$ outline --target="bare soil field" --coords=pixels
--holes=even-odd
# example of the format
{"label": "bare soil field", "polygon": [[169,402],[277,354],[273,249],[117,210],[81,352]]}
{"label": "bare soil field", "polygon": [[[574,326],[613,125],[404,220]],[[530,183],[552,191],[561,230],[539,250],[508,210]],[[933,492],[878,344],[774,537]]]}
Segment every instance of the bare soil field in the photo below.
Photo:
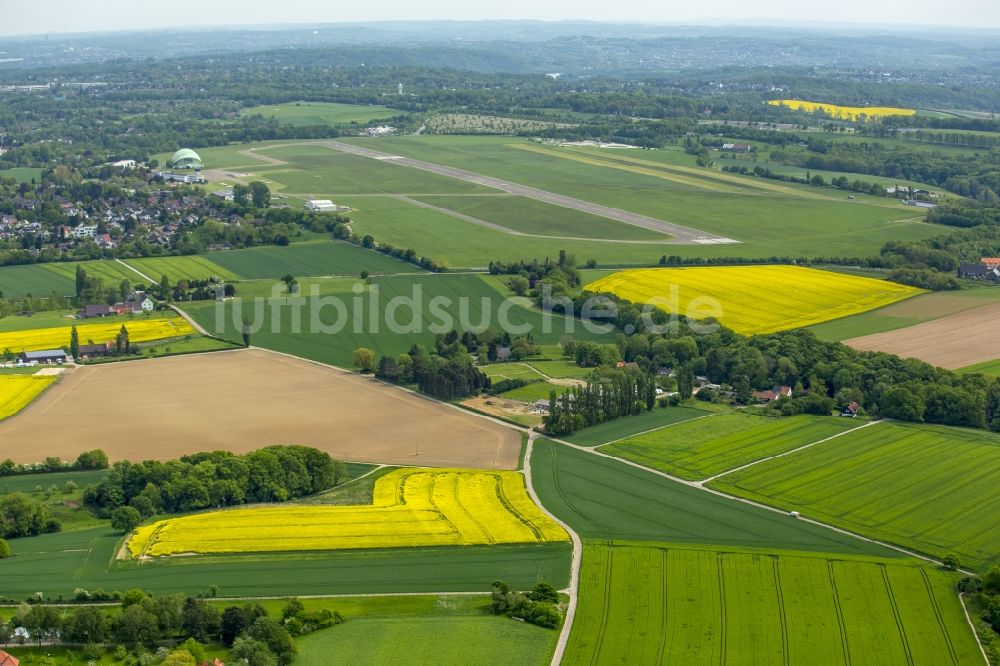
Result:
{"label": "bare soil field", "polygon": [[407,465],[516,470],[522,440],[516,431],[368,378],[267,351],[252,349],[76,368],[26,410],[0,425],[0,457],[31,464],[51,455],[73,460],[82,451],[101,447],[112,460],[169,459],[194,452],[217,450],[244,452],[275,444],[302,444],[322,449],[337,459]]}
{"label": "bare soil field", "polygon": [[1000,319],[1000,302],[951,315],[898,330],[845,340],[844,343],[858,350],[890,352],[905,358],[912,357],[948,369],[960,368],[1000,357],[1000,337],[997,333],[997,323]]}

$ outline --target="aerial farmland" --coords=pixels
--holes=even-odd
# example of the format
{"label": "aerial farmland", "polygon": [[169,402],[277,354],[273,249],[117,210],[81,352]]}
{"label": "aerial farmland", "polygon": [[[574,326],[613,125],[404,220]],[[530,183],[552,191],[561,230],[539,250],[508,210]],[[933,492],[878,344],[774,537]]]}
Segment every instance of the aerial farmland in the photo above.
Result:
{"label": "aerial farmland", "polygon": [[[307,30],[241,7],[242,28],[65,35],[39,15],[46,38],[0,36],[0,640],[0,665],[307,666],[333,664],[493,665],[1000,665],[1000,366],[1000,228],[996,48],[985,7],[978,29],[880,33],[869,27],[774,28],[591,23],[567,22],[463,21],[326,24],[329,8],[293,0],[283,10],[316,17]],[[37,11],[27,5],[4,14],[12,26]]]}

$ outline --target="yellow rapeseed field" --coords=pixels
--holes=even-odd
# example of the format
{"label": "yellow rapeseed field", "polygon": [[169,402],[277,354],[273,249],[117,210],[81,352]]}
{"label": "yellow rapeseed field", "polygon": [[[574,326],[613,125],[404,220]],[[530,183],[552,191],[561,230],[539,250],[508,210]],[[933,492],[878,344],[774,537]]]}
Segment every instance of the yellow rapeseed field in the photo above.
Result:
{"label": "yellow rapeseed field", "polygon": [[771,100],[767,103],[776,106],[785,106],[794,110],[803,110],[809,112],[824,111],[834,118],[854,121],[864,114],[868,120],[890,116],[912,116],[918,112],[914,109],[891,107],[856,107],[799,100]]}
{"label": "yellow rapeseed field", "polygon": [[[124,322],[132,343],[153,341],[193,334],[195,331],[187,321],[180,317],[174,318],[140,319],[103,323],[81,324],[77,325],[80,344],[86,344],[91,341],[96,344],[114,340]],[[70,343],[71,326],[64,326],[20,331],[0,332],[0,352],[10,351],[14,353],[51,349],[63,349],[68,351]]]}
{"label": "yellow rapeseed field", "polygon": [[516,472],[449,469],[404,469],[392,471],[376,481],[371,506],[276,505],[208,512],[159,521],[136,529],[127,546],[132,557],[151,557],[185,553],[221,553],[303,551],[343,549],[548,542],[569,540],[564,530],[540,511],[527,494],[522,476]]}
{"label": "yellow rapeseed field", "polygon": [[14,415],[24,408],[48,386],[56,380],[56,376],[12,375],[0,375],[0,420]]}
{"label": "yellow rapeseed field", "polygon": [[886,281],[788,265],[768,266],[732,266],[623,270],[600,279],[586,286],[592,292],[608,292],[638,304],[650,303],[665,311],[694,319],[707,319],[717,307],[718,320],[727,327],[744,334],[765,333],[802,327],[878,308],[920,294],[922,290]]}

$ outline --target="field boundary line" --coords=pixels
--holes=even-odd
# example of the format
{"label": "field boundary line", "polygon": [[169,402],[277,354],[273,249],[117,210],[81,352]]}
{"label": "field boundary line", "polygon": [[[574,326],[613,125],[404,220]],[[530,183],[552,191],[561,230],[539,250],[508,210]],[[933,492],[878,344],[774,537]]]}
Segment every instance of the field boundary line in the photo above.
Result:
{"label": "field boundary line", "polygon": [[138,275],[144,279],[147,280],[150,286],[157,284],[157,281],[142,272],[138,269],[132,266],[121,259],[116,257],[115,261]]}
{"label": "field boundary line", "polygon": [[737,409],[726,410],[726,411],[711,413],[672,423],[661,426],[606,442],[601,444],[597,444],[589,448],[596,448],[611,445],[622,441],[654,432],[682,424],[691,422],[697,420],[713,417],[738,411]]}
{"label": "field boundary line", "polygon": [[964,600],[964,592],[959,592],[959,600],[967,623],[973,633],[985,664],[990,666],[990,660],[981,641],[979,634],[971,618]]}
{"label": "field boundary line", "polygon": [[793,449],[782,453],[764,457],[725,471],[699,481],[696,483],[703,484],[708,483],[721,477],[730,474],[738,472],[766,461],[781,458],[826,442],[859,430],[876,425],[883,421],[875,420],[861,425]]}
{"label": "field boundary line", "polygon": [[529,436],[526,447],[523,470],[526,488],[530,497],[541,510],[546,515],[560,526],[570,535],[573,547],[570,576],[570,586],[566,591],[569,597],[564,620],[551,661],[549,666],[558,666],[562,662],[574,622],[578,599],[578,593],[582,556],[582,543],[578,534],[566,523],[556,516],[542,503],[533,486],[530,460],[534,441],[538,435],[532,431]]}

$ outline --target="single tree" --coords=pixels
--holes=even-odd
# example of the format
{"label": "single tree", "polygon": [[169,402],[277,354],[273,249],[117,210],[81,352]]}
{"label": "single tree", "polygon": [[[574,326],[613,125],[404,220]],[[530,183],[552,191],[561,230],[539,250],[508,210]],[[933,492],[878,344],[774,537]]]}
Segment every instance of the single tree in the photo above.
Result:
{"label": "single tree", "polygon": [[944,567],[950,570],[954,570],[958,569],[961,565],[960,559],[958,555],[954,553],[947,553],[942,559],[942,563]]}
{"label": "single tree", "polygon": [[253,181],[249,187],[251,200],[255,208],[266,208],[270,205],[271,197],[271,193],[267,185],[261,181]]}
{"label": "single tree", "polygon": [[281,279],[286,285],[286,289],[288,293],[295,293],[298,284],[297,280],[294,276],[290,274],[285,274]]}
{"label": "single tree", "polygon": [[356,348],[353,353],[353,360],[354,366],[364,373],[368,373],[373,372],[376,366],[376,357],[374,351],[366,348]]}
{"label": "single tree", "polygon": [[74,361],[78,361],[80,352],[79,336],[77,328],[75,325],[71,328],[70,343],[70,353],[74,360]]}

